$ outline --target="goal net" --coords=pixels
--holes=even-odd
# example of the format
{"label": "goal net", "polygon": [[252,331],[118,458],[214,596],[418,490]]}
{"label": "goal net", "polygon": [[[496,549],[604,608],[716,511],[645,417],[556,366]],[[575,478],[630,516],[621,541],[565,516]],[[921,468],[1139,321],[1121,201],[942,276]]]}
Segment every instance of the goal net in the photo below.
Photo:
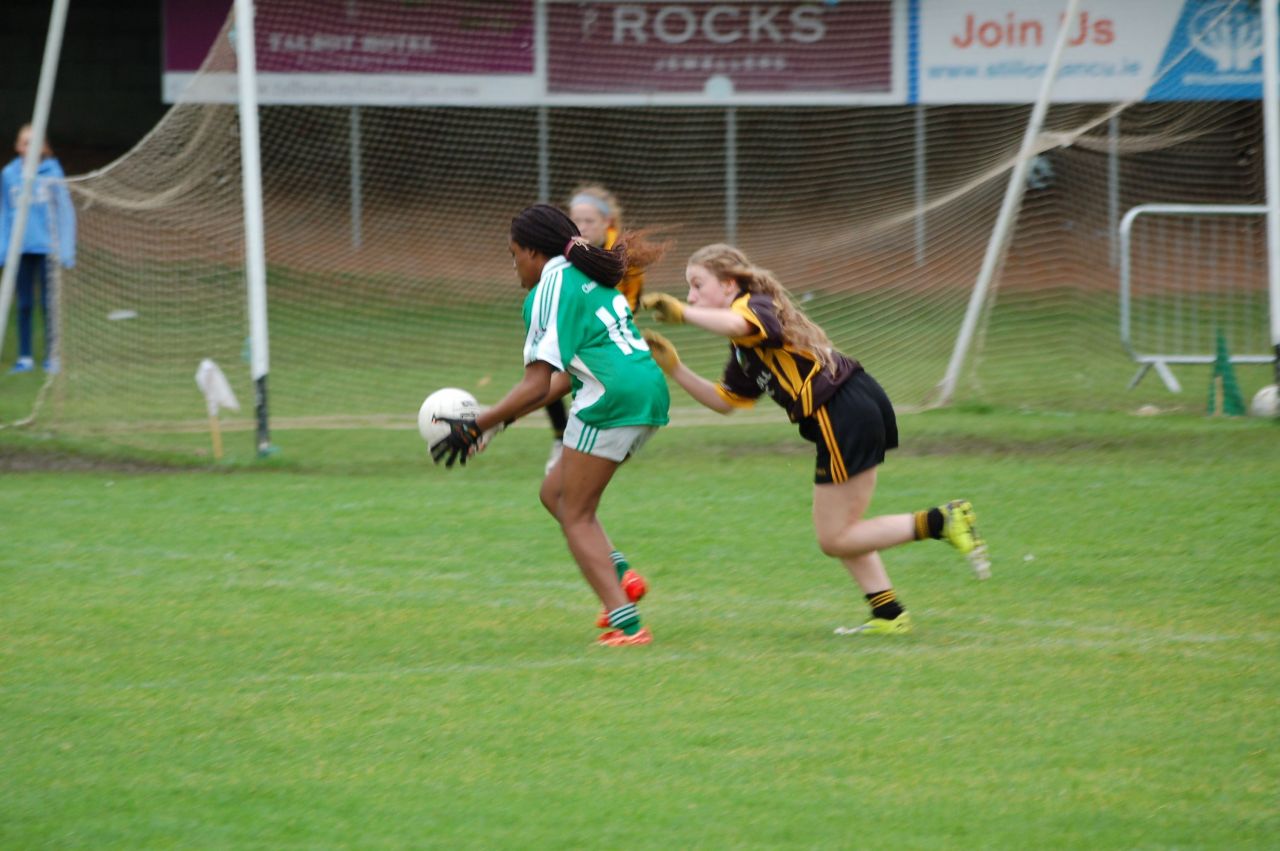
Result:
{"label": "goal net", "polygon": [[[540,198],[562,205],[582,183],[602,183],[618,196],[626,226],[653,228],[675,241],[667,256],[647,272],[647,289],[684,295],[684,259],[707,242],[733,240],[758,264],[771,269],[842,350],[862,361],[903,409],[928,405],[946,369],[1031,111],[1028,104],[789,106],[782,99],[768,106],[554,105],[550,106],[264,105],[260,111],[267,264],[272,427],[412,423],[418,403],[435,388],[458,385],[492,402],[521,374],[521,298],[506,245],[511,216]],[[79,218],[78,264],[62,274],[59,303],[63,368],[37,410],[38,421],[58,430],[107,434],[149,445],[192,445],[206,421],[193,373],[204,357],[220,363],[245,409],[227,425],[247,427],[251,419],[238,122],[235,105],[203,102],[200,82],[235,70],[230,19],[188,90],[150,134],[118,162],[68,181]],[[1136,367],[1119,330],[1120,223],[1127,210],[1146,203],[1261,204],[1264,190],[1261,106],[1256,100],[1054,104],[1039,135],[1020,210],[955,395],[955,402],[1055,410],[1099,410],[1203,402],[1199,391],[1175,398],[1157,381],[1127,389]],[[1220,328],[1234,346],[1254,345],[1265,322],[1265,257],[1260,220],[1240,220],[1241,233],[1198,242],[1187,222],[1159,237],[1134,231],[1134,312],[1179,327],[1201,347]],[[704,375],[717,376],[726,353],[724,341],[683,328],[667,329],[687,362]],[[337,3],[272,2],[274,20],[304,20]],[[1217,299],[1201,298],[1206,270],[1232,268]],[[1196,263],[1172,262],[1157,240],[1173,239]],[[1183,313],[1142,311],[1186,298]],[[486,5],[471,4],[471,25],[483,27]],[[415,5],[383,3],[379,9],[413,15]],[[1261,366],[1245,388],[1267,381]]]}

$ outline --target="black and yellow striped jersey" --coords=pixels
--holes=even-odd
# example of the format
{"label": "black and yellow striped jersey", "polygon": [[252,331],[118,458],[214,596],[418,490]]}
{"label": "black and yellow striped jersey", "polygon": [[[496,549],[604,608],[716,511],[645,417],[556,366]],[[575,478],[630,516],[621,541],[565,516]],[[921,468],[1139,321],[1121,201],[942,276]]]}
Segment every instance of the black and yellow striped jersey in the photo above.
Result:
{"label": "black and yellow striped jersey", "polygon": [[[638,311],[638,304],[640,295],[643,289],[645,279],[644,270],[637,268],[629,268],[622,279],[616,287],[616,290],[625,296],[634,314]],[[618,241],[620,236],[618,229],[610,226],[606,231],[604,249],[612,249]]]}
{"label": "black and yellow striped jersey", "polygon": [[730,309],[750,322],[751,330],[746,336],[731,339],[731,355],[717,390],[720,396],[735,407],[750,407],[764,393],[787,411],[790,420],[797,423],[811,416],[829,400],[848,378],[863,369],[857,361],[832,349],[827,367],[820,365],[814,353],[786,341],[771,295],[747,293],[736,299]]}

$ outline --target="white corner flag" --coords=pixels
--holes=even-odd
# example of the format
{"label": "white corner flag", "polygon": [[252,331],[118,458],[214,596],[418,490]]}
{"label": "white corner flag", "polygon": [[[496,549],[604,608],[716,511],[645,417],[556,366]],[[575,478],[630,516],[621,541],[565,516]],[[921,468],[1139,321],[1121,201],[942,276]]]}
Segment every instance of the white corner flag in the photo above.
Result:
{"label": "white corner flag", "polygon": [[224,374],[213,360],[206,358],[201,361],[195,376],[196,383],[204,395],[206,400],[209,416],[216,416],[220,408],[228,408],[239,412],[240,406]]}
{"label": "white corner flag", "polygon": [[240,406],[224,374],[213,360],[206,358],[201,361],[195,375],[195,381],[205,397],[210,424],[214,455],[215,459],[222,459],[222,444],[218,419],[218,411],[223,408],[239,411]]}

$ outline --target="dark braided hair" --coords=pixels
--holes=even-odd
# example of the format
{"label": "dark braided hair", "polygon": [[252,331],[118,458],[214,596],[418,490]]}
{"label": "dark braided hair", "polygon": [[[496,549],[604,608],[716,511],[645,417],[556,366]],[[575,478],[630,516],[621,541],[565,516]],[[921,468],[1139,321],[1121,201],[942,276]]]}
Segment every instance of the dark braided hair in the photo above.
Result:
{"label": "dark braided hair", "polygon": [[563,256],[576,268],[598,284],[612,288],[621,281],[626,270],[626,249],[620,246],[610,250],[593,246],[580,239],[580,230],[567,215],[556,207],[545,204],[537,204],[527,208],[512,219],[510,233],[512,241],[524,248],[533,250],[549,258]]}

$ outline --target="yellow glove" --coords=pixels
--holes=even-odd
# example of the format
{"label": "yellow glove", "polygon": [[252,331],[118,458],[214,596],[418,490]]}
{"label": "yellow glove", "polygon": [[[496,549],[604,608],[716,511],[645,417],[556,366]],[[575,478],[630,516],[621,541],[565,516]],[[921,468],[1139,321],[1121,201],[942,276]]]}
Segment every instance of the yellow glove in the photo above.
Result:
{"label": "yellow glove", "polygon": [[672,375],[681,362],[676,347],[664,336],[654,331],[646,329],[642,332],[642,336],[649,345],[650,353],[654,360],[667,375]]}
{"label": "yellow glove", "polygon": [[649,293],[641,296],[640,306],[644,309],[653,311],[657,319],[661,322],[676,324],[683,323],[684,319],[683,315],[686,305],[671,295],[663,293]]}

